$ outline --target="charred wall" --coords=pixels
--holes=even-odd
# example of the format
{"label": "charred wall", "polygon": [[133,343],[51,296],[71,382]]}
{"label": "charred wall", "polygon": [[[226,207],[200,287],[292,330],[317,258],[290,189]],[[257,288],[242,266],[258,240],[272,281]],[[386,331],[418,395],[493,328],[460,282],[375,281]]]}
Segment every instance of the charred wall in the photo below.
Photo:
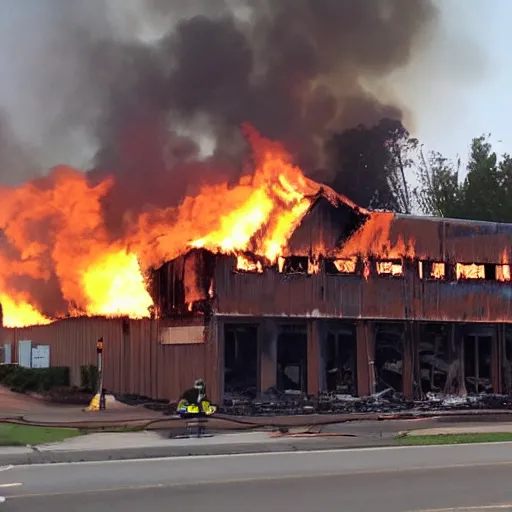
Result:
{"label": "charred wall", "polygon": [[189,252],[165,264],[153,272],[151,282],[151,294],[159,317],[181,316],[183,317],[209,313],[209,299],[213,292],[213,276],[215,265],[215,256],[207,251],[196,249]]}
{"label": "charred wall", "polygon": [[325,273],[325,266],[321,266],[319,273],[294,272],[292,267],[289,272],[281,272],[275,267],[267,268],[261,273],[237,273],[235,257],[217,257],[214,280],[215,288],[214,311],[221,315],[314,316],[336,318],[470,322],[509,322],[512,314],[512,283],[481,280],[450,280],[420,279],[417,261],[405,261],[403,275],[378,275],[375,269],[376,261],[370,263],[370,275],[365,277],[362,270],[351,275],[332,275]]}

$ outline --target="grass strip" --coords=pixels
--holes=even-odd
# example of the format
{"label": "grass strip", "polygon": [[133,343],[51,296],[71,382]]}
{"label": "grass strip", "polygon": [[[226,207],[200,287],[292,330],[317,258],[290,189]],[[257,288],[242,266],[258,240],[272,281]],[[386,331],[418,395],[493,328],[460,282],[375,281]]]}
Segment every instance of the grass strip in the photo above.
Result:
{"label": "grass strip", "polygon": [[512,433],[460,433],[458,434],[419,435],[408,436],[410,435],[399,436],[395,438],[395,442],[400,445],[414,445],[418,446],[427,445],[467,444],[472,443],[512,442]]}
{"label": "grass strip", "polygon": [[78,436],[82,434],[81,430],[70,428],[57,428],[39,427],[10,424],[0,424],[0,446],[16,446],[37,445],[62,441],[66,439]]}

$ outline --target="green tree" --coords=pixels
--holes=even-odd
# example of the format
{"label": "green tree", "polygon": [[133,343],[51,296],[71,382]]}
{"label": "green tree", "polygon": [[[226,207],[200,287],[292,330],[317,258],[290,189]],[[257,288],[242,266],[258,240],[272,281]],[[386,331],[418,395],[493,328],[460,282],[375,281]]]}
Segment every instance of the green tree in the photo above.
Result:
{"label": "green tree", "polygon": [[455,164],[436,152],[430,152],[426,157],[422,148],[419,147],[417,163],[417,174],[419,186],[413,190],[416,202],[422,212],[428,215],[443,217],[460,217],[462,213],[461,208],[463,195],[459,183],[459,178],[460,160]]}
{"label": "green tree", "polygon": [[460,159],[454,164],[438,153],[430,152],[426,158],[420,148],[418,161],[417,174],[419,185],[414,192],[418,204],[422,212],[426,214],[447,217],[499,222],[512,222],[512,157],[506,154],[499,160],[497,155],[493,150],[488,136],[480,136],[472,140],[464,181],[460,182]]}
{"label": "green tree", "polygon": [[498,164],[498,159],[496,153],[492,151],[492,146],[485,136],[481,136],[472,141],[469,160],[467,166],[467,173],[464,181],[462,185],[462,218],[492,221],[497,221],[502,219],[502,207],[500,203],[500,174]]}

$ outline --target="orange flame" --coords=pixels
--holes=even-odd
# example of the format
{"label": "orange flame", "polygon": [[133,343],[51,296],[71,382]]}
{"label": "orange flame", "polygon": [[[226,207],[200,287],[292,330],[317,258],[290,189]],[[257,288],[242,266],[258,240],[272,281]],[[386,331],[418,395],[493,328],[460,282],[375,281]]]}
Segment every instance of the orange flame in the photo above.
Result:
{"label": "orange flame", "polygon": [[431,278],[436,279],[444,279],[446,276],[446,267],[445,263],[439,262],[434,262],[433,264],[432,262],[431,273]]}
{"label": "orange flame", "polygon": [[386,275],[399,276],[403,275],[403,266],[401,262],[387,261],[380,261],[376,263],[376,270],[379,275]]}
{"label": "orange flame", "polygon": [[485,279],[485,269],[484,265],[470,264],[466,264],[456,263],[456,273],[457,279]]}
{"label": "orange flame", "polygon": [[2,304],[3,320],[3,325],[6,327],[17,327],[27,325],[47,324],[51,322],[51,320],[45,317],[26,301],[16,301],[7,295],[2,293],[0,296],[0,303]]}
{"label": "orange flame", "polygon": [[350,259],[337,259],[333,261],[333,263],[338,272],[351,274],[356,272],[357,258],[352,258]]}
{"label": "orange flame", "polygon": [[511,281],[511,271],[510,267],[508,254],[506,250],[504,250],[501,256],[501,264],[496,266],[496,276],[497,280],[503,282],[507,282]]}
{"label": "orange flame", "polygon": [[[250,251],[272,264],[279,263],[282,269],[281,255],[286,252],[287,241],[310,207],[321,186],[304,176],[281,145],[264,139],[249,126],[244,126],[245,133],[253,149],[254,173],[241,178],[236,186],[226,184],[203,186],[197,196],[185,198],[178,207],[155,209],[139,216],[128,230],[126,237],[112,243],[104,218],[103,203],[113,184],[110,178],[95,186],[90,185],[86,174],[64,166],[56,168],[46,177],[32,181],[18,188],[0,188],[2,203],[0,222],[3,237],[0,241],[0,268],[8,269],[9,274],[0,274],[0,297],[3,308],[4,325],[17,326],[46,323],[57,317],[67,315],[127,315],[134,318],[149,317],[153,305],[144,280],[145,271],[158,266],[195,247],[223,253],[240,253]],[[58,287],[55,310],[46,315],[41,311],[38,293],[23,286],[23,282],[36,282],[39,289],[57,281]],[[239,256],[237,267],[252,269],[248,261]],[[254,263],[256,272],[262,272],[263,264],[259,261]],[[327,195],[337,196],[329,187],[323,187]]]}
{"label": "orange flame", "polygon": [[237,262],[236,266],[237,270],[245,271],[248,272],[252,272],[263,273],[263,267],[260,261],[252,261],[247,257],[240,254],[237,258]]}

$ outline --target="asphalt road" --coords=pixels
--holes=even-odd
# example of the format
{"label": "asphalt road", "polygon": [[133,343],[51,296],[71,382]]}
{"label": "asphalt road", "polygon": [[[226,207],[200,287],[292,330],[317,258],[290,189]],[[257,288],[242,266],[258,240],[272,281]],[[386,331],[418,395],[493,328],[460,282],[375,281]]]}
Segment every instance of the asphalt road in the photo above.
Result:
{"label": "asphalt road", "polygon": [[[0,491],[7,499],[0,510],[42,512],[69,510],[78,512],[94,510],[115,512],[180,510],[180,512],[206,510],[214,512],[277,510],[284,512],[321,512],[333,510],[392,512],[446,510],[512,510],[512,442],[486,445],[427,447],[375,448],[354,450],[248,455],[174,458],[170,459],[22,466],[0,471]],[[501,508],[489,508],[497,503]]]}

